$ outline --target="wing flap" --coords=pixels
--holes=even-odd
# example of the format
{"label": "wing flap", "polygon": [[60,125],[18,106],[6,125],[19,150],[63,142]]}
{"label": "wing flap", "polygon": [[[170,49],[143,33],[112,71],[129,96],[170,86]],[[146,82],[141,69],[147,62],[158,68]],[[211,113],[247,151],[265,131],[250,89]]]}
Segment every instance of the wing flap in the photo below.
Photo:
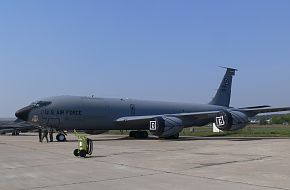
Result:
{"label": "wing flap", "polygon": [[137,125],[141,127],[142,126],[149,126],[150,121],[157,117],[162,117],[162,115],[149,115],[147,116],[130,116],[118,118],[119,119],[115,120],[115,124],[122,126],[126,126],[129,127],[133,126],[137,126]]}
{"label": "wing flap", "polygon": [[217,116],[215,115],[221,111],[206,111],[204,112],[200,112],[186,113],[170,114],[166,114],[166,116],[172,116],[182,118],[198,119],[202,119],[213,118]]}

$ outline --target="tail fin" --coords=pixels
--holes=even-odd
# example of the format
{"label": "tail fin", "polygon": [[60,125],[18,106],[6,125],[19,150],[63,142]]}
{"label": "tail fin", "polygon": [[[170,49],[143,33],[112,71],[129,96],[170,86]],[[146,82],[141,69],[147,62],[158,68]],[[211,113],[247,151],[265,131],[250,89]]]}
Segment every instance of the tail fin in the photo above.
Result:
{"label": "tail fin", "polygon": [[235,74],[235,73],[237,70],[237,69],[222,67],[224,68],[228,69],[227,70],[216,94],[212,100],[212,101],[208,103],[212,105],[217,105],[227,107],[229,107],[230,103],[231,93],[232,79]]}

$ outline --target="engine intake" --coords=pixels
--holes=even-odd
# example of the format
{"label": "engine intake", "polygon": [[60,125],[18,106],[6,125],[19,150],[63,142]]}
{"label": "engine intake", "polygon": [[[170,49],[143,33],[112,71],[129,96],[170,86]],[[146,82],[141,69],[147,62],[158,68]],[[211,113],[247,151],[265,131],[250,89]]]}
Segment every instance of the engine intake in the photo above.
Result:
{"label": "engine intake", "polygon": [[245,127],[249,121],[248,122],[248,117],[243,113],[239,111],[233,110],[224,110],[220,112],[216,115],[215,122],[217,128],[223,131],[233,131],[241,129]]}

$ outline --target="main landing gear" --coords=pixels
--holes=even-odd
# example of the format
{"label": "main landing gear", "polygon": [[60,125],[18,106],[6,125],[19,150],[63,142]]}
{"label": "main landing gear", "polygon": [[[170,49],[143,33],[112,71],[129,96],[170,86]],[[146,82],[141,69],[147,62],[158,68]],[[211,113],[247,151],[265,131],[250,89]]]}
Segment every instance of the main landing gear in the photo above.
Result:
{"label": "main landing gear", "polygon": [[165,137],[165,139],[178,139],[179,137],[179,133],[172,135],[168,137]]}
{"label": "main landing gear", "polygon": [[147,131],[130,131],[129,136],[137,139],[144,139],[149,137],[147,136],[149,136]]}

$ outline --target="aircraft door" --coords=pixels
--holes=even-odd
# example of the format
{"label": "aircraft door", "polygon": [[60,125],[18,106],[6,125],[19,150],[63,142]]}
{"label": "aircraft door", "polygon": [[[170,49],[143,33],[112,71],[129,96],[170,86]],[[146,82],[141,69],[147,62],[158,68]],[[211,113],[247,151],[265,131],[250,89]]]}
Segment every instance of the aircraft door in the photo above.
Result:
{"label": "aircraft door", "polygon": [[48,118],[47,125],[47,126],[55,129],[59,129],[60,127],[60,119],[58,118]]}

